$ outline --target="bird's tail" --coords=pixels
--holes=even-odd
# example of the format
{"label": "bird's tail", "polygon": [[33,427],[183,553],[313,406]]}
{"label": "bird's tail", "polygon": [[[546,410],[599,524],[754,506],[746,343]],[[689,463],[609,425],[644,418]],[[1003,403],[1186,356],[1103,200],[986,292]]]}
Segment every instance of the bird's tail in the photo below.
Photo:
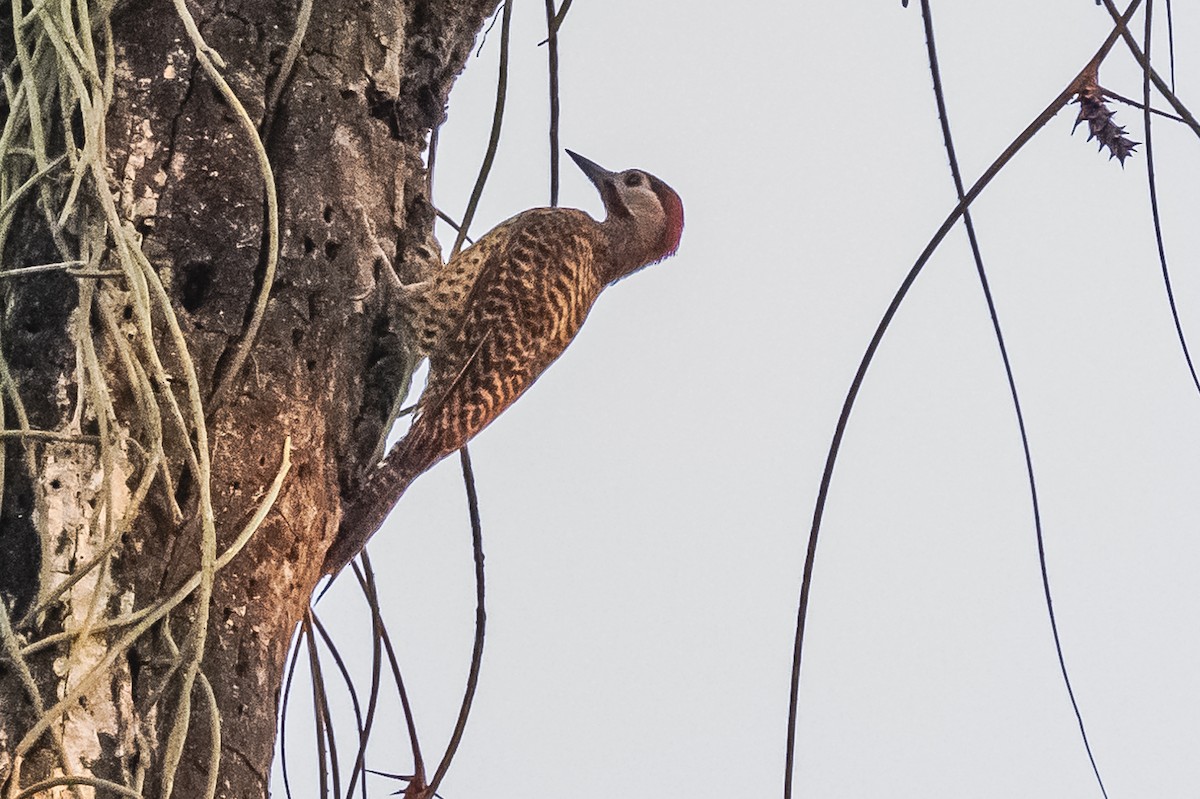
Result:
{"label": "bird's tail", "polygon": [[343,516],[337,535],[326,554],[323,569],[326,574],[335,575],[359,553],[373,534],[379,529],[408,486],[419,476],[440,460],[464,446],[479,428],[454,424],[461,414],[461,407],[447,405],[444,398],[430,409],[419,411],[407,434],[368,475],[354,497],[347,497],[343,507]]}
{"label": "bird's tail", "polygon": [[333,542],[325,554],[323,572],[334,577],[360,552],[374,533],[381,527],[391,510],[412,482],[421,473],[406,470],[404,460],[387,458],[376,468],[353,499],[343,504],[343,515]]}

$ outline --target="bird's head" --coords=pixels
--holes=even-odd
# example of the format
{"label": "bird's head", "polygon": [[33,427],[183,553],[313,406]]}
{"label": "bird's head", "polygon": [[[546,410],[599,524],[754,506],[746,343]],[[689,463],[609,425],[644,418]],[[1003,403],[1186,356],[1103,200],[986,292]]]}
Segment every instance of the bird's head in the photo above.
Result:
{"label": "bird's head", "polygon": [[657,177],[638,169],[611,172],[572,151],[566,151],[598,190],[601,195],[607,215],[604,225],[613,229],[614,264],[617,274],[610,276],[609,282],[625,276],[647,265],[660,261],[673,254],[678,248],[684,224],[683,206],[678,194]]}

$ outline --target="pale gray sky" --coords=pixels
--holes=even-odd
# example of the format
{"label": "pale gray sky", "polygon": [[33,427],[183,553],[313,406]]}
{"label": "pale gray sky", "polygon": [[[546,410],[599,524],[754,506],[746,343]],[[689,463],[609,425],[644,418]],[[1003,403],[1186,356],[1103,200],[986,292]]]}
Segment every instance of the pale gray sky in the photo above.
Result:
{"label": "pale gray sky", "polygon": [[[813,500],[838,411],[863,349],[898,283],[955,202],[929,81],[918,3],[766,3],[738,12],[728,2],[577,1],[561,33],[562,143],[610,168],[644,167],[682,195],[688,220],[680,253],[607,291],[571,349],[515,407],[471,444],[483,513],[488,572],[488,638],[476,706],[443,797],[704,797],[780,795],[794,609]],[[964,234],[953,232],[906,300],[863,388],[836,471],[816,568],[802,700],[796,795],[808,797],[1099,797],[1058,671],[1041,589],[1028,493],[1013,409]],[[1200,780],[1197,476],[1200,471],[1200,401],[1175,342],[1152,238],[1142,151],[1121,168],[1071,129],[1074,107],[1056,117],[976,203],[975,218],[1025,408],[1041,496],[1049,567],[1066,658],[1110,797],[1194,797]],[[417,481],[371,546],[427,758],[435,764],[456,716],[471,646],[474,595],[468,521],[456,458]],[[934,3],[947,100],[965,177],[970,182],[1081,68],[1111,27],[1093,0],[1010,0],[1004,3]],[[499,154],[473,232],[548,200],[543,6],[521,2],[515,10],[509,102]],[[1195,224],[1200,147],[1191,132],[1164,120],[1153,128],[1167,245],[1185,326],[1200,351],[1200,226]],[[435,201],[460,216],[486,144],[494,93],[498,27],[456,87],[441,137]],[[347,579],[320,604],[362,670],[369,658],[366,618]],[[1200,8],[1175,2],[1178,88],[1186,103],[1199,76]],[[398,713],[388,710],[371,751],[372,767],[405,772],[411,764]],[[1138,97],[1142,80],[1119,46],[1100,74],[1103,86]],[[561,202],[600,214],[598,196],[565,158]],[[301,689],[290,737],[300,796],[309,796]],[[1118,121],[1144,142],[1140,111],[1118,105]],[[1166,73],[1166,30],[1154,46]]]}

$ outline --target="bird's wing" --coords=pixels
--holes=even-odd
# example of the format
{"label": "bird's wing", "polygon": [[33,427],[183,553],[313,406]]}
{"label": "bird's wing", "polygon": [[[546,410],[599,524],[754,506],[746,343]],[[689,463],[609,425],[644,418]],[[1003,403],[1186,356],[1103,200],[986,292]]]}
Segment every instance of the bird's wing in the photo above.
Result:
{"label": "bird's wing", "polygon": [[564,350],[579,328],[600,288],[590,261],[594,256],[590,242],[567,226],[551,224],[554,218],[533,217],[519,220],[490,251],[472,290],[458,330],[442,352],[431,356],[430,376],[413,425],[401,446],[409,468],[418,473],[459,448],[516,400]]}

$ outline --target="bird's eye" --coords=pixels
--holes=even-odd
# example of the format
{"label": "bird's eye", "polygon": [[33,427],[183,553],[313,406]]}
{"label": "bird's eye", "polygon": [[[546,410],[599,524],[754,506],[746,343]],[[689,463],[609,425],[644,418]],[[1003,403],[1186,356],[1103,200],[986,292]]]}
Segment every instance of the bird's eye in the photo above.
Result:
{"label": "bird's eye", "polygon": [[631,172],[624,178],[624,182],[626,185],[631,187],[640,185],[642,181],[642,178],[640,174],[636,172]]}

